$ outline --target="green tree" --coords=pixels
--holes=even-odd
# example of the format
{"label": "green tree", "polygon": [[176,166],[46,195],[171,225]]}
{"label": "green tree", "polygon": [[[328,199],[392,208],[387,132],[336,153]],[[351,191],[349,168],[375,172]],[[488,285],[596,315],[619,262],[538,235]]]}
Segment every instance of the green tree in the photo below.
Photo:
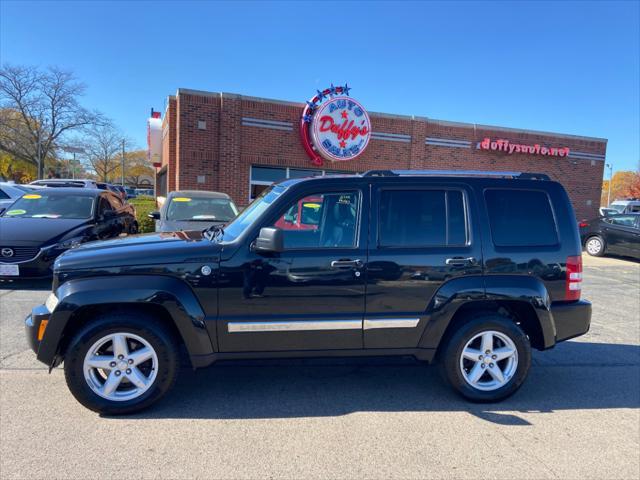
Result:
{"label": "green tree", "polygon": [[45,170],[45,159],[50,158],[54,153],[58,145],[68,133],[93,124],[102,123],[102,116],[97,112],[88,110],[80,105],[79,100],[85,89],[84,85],[77,80],[72,73],[53,67],[43,70],[29,66],[4,65],[0,70],[0,149],[19,159],[37,166],[37,178],[43,178]]}
{"label": "green tree", "polygon": [[[619,199],[632,198],[636,198],[640,196],[640,171],[618,171],[613,176],[611,183],[611,202]],[[608,206],[607,202],[609,194],[609,180],[604,180],[602,185],[601,206]]]}

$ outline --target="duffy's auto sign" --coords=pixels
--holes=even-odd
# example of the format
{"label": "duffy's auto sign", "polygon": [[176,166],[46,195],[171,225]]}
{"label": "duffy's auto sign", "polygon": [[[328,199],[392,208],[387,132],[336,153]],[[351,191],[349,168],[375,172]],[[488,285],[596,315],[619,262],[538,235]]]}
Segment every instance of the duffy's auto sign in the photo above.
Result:
{"label": "duffy's auto sign", "polygon": [[350,89],[347,85],[335,87],[333,85],[329,88],[319,92],[309,101],[304,109],[301,121],[301,129],[303,146],[315,165],[322,165],[324,159],[332,161],[342,161],[354,159],[364,151],[368,144],[371,134],[371,125],[369,117],[363,106],[347,94]]}

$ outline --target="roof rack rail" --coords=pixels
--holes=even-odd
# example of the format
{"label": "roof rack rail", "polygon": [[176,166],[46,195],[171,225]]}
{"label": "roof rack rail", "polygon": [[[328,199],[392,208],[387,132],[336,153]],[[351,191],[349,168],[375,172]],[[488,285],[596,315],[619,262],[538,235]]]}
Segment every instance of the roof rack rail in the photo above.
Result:
{"label": "roof rack rail", "polygon": [[363,177],[387,177],[410,176],[467,176],[490,177],[496,177],[535,180],[551,180],[548,175],[541,173],[522,172],[512,171],[491,171],[469,170],[370,170],[362,174]]}

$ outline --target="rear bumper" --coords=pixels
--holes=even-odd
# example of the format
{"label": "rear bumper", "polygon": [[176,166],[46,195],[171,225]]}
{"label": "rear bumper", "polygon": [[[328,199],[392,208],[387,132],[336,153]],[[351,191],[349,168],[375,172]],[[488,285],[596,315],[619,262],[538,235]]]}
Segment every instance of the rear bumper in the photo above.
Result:
{"label": "rear bumper", "polygon": [[555,304],[551,306],[551,310],[556,330],[556,342],[567,340],[584,334],[588,332],[590,327],[592,311],[592,307],[590,302],[583,300],[564,304]]}

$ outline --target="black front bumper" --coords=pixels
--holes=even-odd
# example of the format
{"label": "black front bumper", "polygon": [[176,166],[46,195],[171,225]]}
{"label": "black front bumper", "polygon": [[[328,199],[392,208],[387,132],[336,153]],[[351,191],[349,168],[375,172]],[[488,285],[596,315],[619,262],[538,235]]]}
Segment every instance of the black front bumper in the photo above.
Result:
{"label": "black front bumper", "polygon": [[25,331],[28,343],[31,349],[37,354],[39,349],[42,336],[39,335],[41,327],[45,328],[46,324],[44,325],[41,323],[44,321],[48,322],[50,318],[51,313],[45,305],[40,305],[32,309],[32,313],[25,318]]}
{"label": "black front bumper", "polygon": [[17,264],[19,268],[19,276],[4,276],[0,275],[0,280],[18,281],[25,279],[40,279],[51,278],[53,274],[53,266],[56,256],[43,252],[31,260],[18,263]]}
{"label": "black front bumper", "polygon": [[553,317],[556,329],[556,342],[567,340],[584,334],[588,332],[590,327],[592,312],[592,307],[590,302],[583,300],[575,302],[558,304],[553,304],[551,308],[551,313]]}

